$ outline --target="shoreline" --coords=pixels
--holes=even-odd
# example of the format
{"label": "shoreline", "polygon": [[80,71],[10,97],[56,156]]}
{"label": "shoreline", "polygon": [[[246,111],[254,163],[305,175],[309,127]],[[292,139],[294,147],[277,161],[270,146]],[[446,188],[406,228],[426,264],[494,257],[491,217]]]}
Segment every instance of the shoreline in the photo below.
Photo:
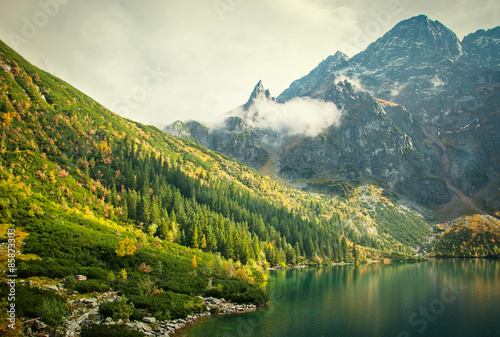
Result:
{"label": "shoreline", "polygon": [[[238,304],[227,302],[223,299],[216,299],[216,300],[225,301],[221,303],[227,304],[226,309],[215,314],[211,313],[210,309],[206,312],[202,314],[198,314],[198,317],[190,320],[186,320],[185,324],[177,329],[172,333],[168,336],[175,337],[179,337],[183,336],[184,330],[190,327],[201,323],[210,317],[211,317],[242,314],[245,313],[257,311],[263,308],[269,304],[267,303],[260,306],[257,306],[253,304]],[[246,307],[242,311],[242,307]],[[213,299],[212,297],[207,299]]]}

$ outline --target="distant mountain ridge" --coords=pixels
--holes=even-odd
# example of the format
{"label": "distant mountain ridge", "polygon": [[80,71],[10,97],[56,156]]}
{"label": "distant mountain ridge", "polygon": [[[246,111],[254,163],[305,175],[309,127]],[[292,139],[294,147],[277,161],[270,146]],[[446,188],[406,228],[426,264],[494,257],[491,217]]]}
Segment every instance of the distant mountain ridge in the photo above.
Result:
{"label": "distant mountain ridge", "polygon": [[[327,181],[340,181],[357,186],[371,180],[417,203],[429,206],[438,206],[438,217],[451,220],[451,215],[439,214],[439,210],[447,204],[460,203],[465,213],[482,212],[498,216],[500,209],[498,194],[500,170],[500,137],[497,131],[500,126],[500,75],[498,58],[500,54],[500,27],[471,33],[460,42],[455,33],[439,22],[420,15],[401,22],[358,54],[350,59],[340,51],[328,57],[307,75],[295,81],[275,99],[281,105],[299,98],[334,103],[343,112],[338,125],[324,125],[323,130],[313,137],[305,135],[292,135],[274,128],[253,127],[250,116],[232,115],[223,124],[213,128],[202,128],[199,122],[177,123],[166,128],[167,133],[193,140],[214,150],[224,153],[265,173],[309,189],[327,191]],[[260,81],[254,89],[260,100],[274,100]],[[244,106],[247,111],[254,102],[253,94]],[[312,115],[315,111],[303,111]]]}

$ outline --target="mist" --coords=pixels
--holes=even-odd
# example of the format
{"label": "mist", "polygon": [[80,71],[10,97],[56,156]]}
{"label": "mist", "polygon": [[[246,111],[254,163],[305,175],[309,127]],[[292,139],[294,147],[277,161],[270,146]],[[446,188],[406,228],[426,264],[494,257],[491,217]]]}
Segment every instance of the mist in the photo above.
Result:
{"label": "mist", "polygon": [[290,135],[298,135],[300,134],[311,137],[315,137],[326,128],[332,125],[339,125],[342,112],[334,103],[306,98],[296,98],[285,103],[279,103],[269,100],[260,100],[254,103],[246,114],[248,117],[246,121],[249,125],[255,128],[269,128],[288,133]]}

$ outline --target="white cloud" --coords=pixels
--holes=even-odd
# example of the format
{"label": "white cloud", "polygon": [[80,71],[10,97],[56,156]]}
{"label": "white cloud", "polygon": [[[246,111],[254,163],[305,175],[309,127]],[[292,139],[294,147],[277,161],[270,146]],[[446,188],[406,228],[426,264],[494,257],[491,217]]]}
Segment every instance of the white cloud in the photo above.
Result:
{"label": "white cloud", "polygon": [[360,91],[366,91],[371,92],[371,91],[366,89],[362,84],[359,78],[354,76],[346,76],[345,74],[339,73],[338,77],[337,75],[336,78],[336,83],[341,82],[347,81],[348,82],[352,85],[355,90]]}
{"label": "white cloud", "polygon": [[[317,136],[321,131],[330,126],[339,124],[342,112],[334,103],[306,98],[296,98],[284,103],[279,103],[269,100],[262,100],[255,102],[247,113],[248,118],[247,122],[251,127],[266,129],[268,128],[294,135],[302,134],[311,137]],[[244,112],[240,110],[235,113],[240,115]]]}

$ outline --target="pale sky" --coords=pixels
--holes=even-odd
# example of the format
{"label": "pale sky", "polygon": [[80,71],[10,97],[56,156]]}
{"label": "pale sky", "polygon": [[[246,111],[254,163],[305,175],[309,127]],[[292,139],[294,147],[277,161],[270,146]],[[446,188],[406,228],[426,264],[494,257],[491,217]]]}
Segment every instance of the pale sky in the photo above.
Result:
{"label": "pale sky", "polygon": [[255,84],[262,79],[264,85],[276,97],[295,80],[305,75],[324,59],[338,50],[352,56],[389,30],[400,21],[421,14],[439,21],[455,32],[459,39],[479,29],[488,29],[500,25],[500,2],[496,0],[423,0],[419,1],[401,0],[185,0],[0,0],[0,38],[35,65],[61,78],[120,115],[147,124],[164,125],[179,119],[183,120],[192,119],[210,121],[246,102]]}

